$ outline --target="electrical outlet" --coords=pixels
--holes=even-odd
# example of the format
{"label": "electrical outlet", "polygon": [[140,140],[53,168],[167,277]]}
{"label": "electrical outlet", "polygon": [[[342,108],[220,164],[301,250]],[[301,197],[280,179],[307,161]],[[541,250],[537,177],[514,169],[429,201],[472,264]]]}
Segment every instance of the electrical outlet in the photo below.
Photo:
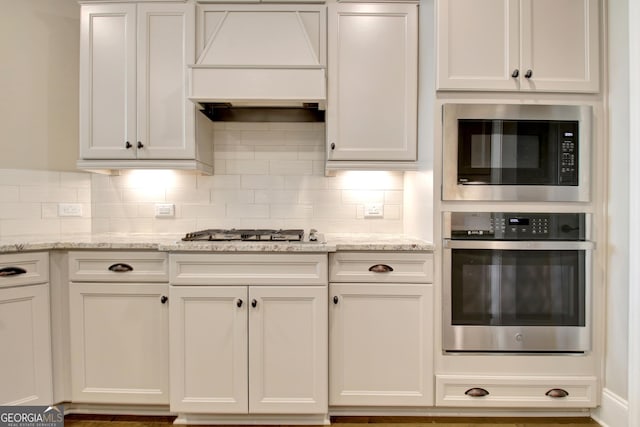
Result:
{"label": "electrical outlet", "polygon": [[155,217],[159,218],[162,217],[162,218],[173,217],[175,216],[175,208],[174,204],[155,204]]}
{"label": "electrical outlet", "polygon": [[82,217],[82,205],[78,203],[58,203],[58,217]]}
{"label": "electrical outlet", "polygon": [[383,205],[379,203],[372,203],[368,204],[364,204],[364,217],[367,218],[383,218]]}

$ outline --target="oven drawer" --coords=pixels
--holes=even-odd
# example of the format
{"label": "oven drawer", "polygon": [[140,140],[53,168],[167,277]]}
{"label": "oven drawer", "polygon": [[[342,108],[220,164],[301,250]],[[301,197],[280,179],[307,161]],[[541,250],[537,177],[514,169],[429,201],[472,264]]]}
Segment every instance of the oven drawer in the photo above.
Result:
{"label": "oven drawer", "polygon": [[70,281],[83,282],[168,282],[169,277],[168,268],[168,258],[166,253],[153,251],[146,252],[124,251],[77,251],[68,253]]}
{"label": "oven drawer", "polygon": [[32,253],[23,253],[0,255],[0,288],[45,283],[49,281],[49,257],[47,252],[36,252]]}
{"label": "oven drawer", "polygon": [[385,283],[433,283],[433,254],[425,252],[385,252],[363,251],[361,252],[344,252],[330,253],[329,258],[330,265],[329,270],[329,282],[362,282]]}
{"label": "oven drawer", "polygon": [[436,375],[436,405],[444,407],[517,407],[574,408],[589,408],[597,406],[597,379],[593,377],[531,376],[484,376]]}

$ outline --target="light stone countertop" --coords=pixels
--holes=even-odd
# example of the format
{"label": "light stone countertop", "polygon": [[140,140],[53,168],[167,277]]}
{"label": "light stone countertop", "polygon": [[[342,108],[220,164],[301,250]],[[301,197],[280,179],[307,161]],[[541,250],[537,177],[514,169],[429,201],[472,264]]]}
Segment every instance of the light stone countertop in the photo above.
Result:
{"label": "light stone countertop", "polygon": [[272,243],[258,242],[181,242],[182,234],[171,234],[105,233],[103,234],[76,234],[44,236],[7,237],[0,240],[0,253],[9,253],[25,251],[52,250],[77,250],[92,249],[115,250],[152,250],[178,252],[318,252],[353,251],[434,251],[433,243],[413,237],[395,234],[331,233],[324,234],[326,242],[276,242]]}

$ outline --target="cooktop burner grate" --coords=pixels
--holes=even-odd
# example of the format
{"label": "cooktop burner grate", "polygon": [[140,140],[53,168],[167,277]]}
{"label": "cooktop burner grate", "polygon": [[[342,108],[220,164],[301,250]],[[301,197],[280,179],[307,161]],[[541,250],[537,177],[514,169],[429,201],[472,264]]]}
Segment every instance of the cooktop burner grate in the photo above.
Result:
{"label": "cooktop burner grate", "polygon": [[279,241],[302,241],[304,237],[304,230],[300,229],[282,229],[278,230],[272,229],[209,229],[188,233],[181,239],[184,241],[262,241],[266,242]]}

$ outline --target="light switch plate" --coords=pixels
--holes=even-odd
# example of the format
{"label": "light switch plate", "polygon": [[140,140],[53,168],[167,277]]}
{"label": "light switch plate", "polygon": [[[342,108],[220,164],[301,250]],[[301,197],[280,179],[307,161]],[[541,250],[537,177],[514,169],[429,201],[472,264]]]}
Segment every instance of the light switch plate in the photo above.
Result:
{"label": "light switch plate", "polygon": [[82,217],[82,205],[79,203],[58,203],[58,217]]}
{"label": "light switch plate", "polygon": [[383,210],[383,205],[380,203],[368,203],[370,204],[365,204],[364,209],[364,217],[367,218],[383,218],[384,215]]}
{"label": "light switch plate", "polygon": [[155,204],[155,217],[160,218],[174,217],[175,215],[175,205],[173,204]]}

